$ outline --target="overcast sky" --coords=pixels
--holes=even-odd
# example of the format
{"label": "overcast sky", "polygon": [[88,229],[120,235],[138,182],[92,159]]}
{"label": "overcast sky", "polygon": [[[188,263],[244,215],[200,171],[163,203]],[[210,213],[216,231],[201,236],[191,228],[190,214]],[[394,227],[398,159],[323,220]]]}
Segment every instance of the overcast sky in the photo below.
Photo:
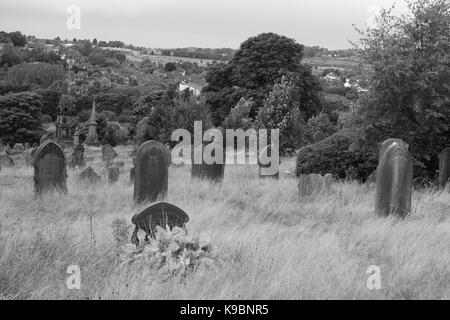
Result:
{"label": "overcast sky", "polygon": [[[169,48],[194,46],[199,47],[225,47],[238,48],[240,43],[249,37],[264,32],[275,32],[295,39],[300,43],[307,45],[317,45],[333,49],[337,49],[350,47],[348,40],[353,40],[358,37],[351,24],[363,27],[377,7],[389,8],[395,0],[213,0],[12,0],[0,0],[0,29],[8,32],[18,30],[25,34],[45,38],[72,38],[107,40],[119,40],[129,44],[150,47]],[[71,5],[77,5],[81,10],[81,29],[71,29],[67,27],[68,14],[66,9]],[[402,0],[398,0],[399,11],[403,10]]]}

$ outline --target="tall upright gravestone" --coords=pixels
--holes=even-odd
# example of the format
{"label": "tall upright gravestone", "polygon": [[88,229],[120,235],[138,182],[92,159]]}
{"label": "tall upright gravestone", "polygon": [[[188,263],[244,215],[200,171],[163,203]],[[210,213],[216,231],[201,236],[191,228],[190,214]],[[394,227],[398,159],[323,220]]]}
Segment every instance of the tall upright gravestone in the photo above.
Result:
{"label": "tall upright gravestone", "polygon": [[106,163],[106,167],[110,167],[109,166],[117,156],[117,154],[116,152],[111,145],[107,144],[107,145],[102,146],[102,161]]}
{"label": "tall upright gravestone", "polygon": [[34,168],[34,186],[35,194],[40,194],[47,191],[56,190],[67,194],[66,181],[67,176],[66,171],[66,161],[64,153],[58,144],[50,140],[48,140],[41,144],[36,151],[33,162]]}
{"label": "tall upright gravestone", "polygon": [[449,182],[450,176],[450,147],[447,147],[440,153],[439,158],[439,176],[438,180],[440,188],[441,187],[445,187],[448,182]]}
{"label": "tall upright gravestone", "polygon": [[408,151],[408,144],[399,139],[389,139],[380,144],[379,163],[377,168],[376,189],[375,210],[378,215],[385,216],[392,214],[404,217],[409,214],[411,207],[412,186],[413,176],[413,166],[411,157]]}
{"label": "tall upright gravestone", "polygon": [[83,145],[81,144],[79,144],[74,147],[74,149],[70,165],[72,167],[78,166],[79,167],[85,167],[86,164],[84,158],[84,152],[85,150]]}
{"label": "tall upright gravestone", "polygon": [[135,166],[134,193],[134,201],[138,203],[148,201],[152,202],[162,198],[167,194],[168,188],[168,168],[170,164],[170,156],[166,147],[158,141],[147,141],[139,147],[136,154],[136,158],[134,162]]}

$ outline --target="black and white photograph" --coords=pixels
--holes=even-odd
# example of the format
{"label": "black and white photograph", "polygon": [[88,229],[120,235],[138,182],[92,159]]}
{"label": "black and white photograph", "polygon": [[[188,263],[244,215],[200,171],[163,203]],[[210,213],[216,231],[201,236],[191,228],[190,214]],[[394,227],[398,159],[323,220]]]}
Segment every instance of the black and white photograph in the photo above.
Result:
{"label": "black and white photograph", "polygon": [[278,315],[277,301],[286,303],[319,300],[450,300],[450,0],[0,0],[0,300],[144,300],[155,310],[165,310],[167,319],[199,318],[261,318]]}

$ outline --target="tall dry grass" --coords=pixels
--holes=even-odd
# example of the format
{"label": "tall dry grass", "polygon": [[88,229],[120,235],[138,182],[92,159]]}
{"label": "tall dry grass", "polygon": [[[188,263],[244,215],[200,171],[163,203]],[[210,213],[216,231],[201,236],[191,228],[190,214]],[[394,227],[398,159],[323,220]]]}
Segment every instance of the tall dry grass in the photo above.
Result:
{"label": "tall dry grass", "polygon": [[[356,183],[335,183],[331,195],[324,194],[308,199],[299,199],[296,179],[283,174],[279,180],[260,179],[254,166],[227,166],[224,183],[217,185],[190,180],[190,167],[170,167],[168,201],[184,209],[191,216],[187,227],[190,234],[210,238],[217,248],[217,259],[212,267],[199,269],[181,277],[139,264],[122,267],[117,260],[111,224],[115,218],[130,218],[145,207],[133,207],[133,186],[129,185],[130,149],[118,148],[119,158],[127,162],[117,185],[108,185],[104,180],[97,188],[77,183],[75,171],[68,168],[68,195],[49,194],[37,199],[33,198],[32,170],[21,162],[14,168],[2,168],[0,175],[0,297],[7,299],[450,299],[450,193],[428,189],[414,190],[412,214],[405,219],[381,218],[374,215],[374,188]],[[81,267],[81,290],[70,290],[66,287],[67,267],[74,264]],[[367,277],[366,270],[371,265],[378,265],[381,271],[381,290],[369,290],[366,285]],[[98,173],[103,174],[99,148],[87,148],[87,155],[96,159],[90,163]],[[292,159],[282,162],[282,169],[292,170],[294,164]],[[93,209],[93,240],[91,236],[89,217]]]}

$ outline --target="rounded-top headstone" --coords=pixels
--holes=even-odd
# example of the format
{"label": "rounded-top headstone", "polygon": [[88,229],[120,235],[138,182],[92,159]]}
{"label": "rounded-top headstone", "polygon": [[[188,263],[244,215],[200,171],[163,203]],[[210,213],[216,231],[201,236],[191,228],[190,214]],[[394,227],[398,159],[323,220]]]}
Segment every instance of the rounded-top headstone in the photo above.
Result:
{"label": "rounded-top headstone", "polygon": [[133,216],[131,220],[136,227],[132,236],[132,243],[139,245],[139,240],[137,236],[139,229],[145,231],[147,240],[149,236],[154,239],[157,225],[163,228],[167,226],[172,229],[176,226],[179,227],[184,228],[189,219],[188,214],[176,206],[165,202],[160,202],[152,205],[140,213]]}
{"label": "rounded-top headstone", "polygon": [[46,191],[55,190],[67,193],[66,182],[67,175],[66,172],[66,161],[64,153],[58,144],[50,140],[48,140],[41,144],[36,151],[33,161],[34,169],[34,185],[35,193],[39,194]]}
{"label": "rounded-top headstone", "polygon": [[167,194],[168,188],[168,168],[170,164],[170,156],[168,150],[162,143],[155,141],[147,141],[138,148],[135,161],[134,200],[138,203],[148,201],[156,201],[163,198]]}
{"label": "rounded-top headstone", "polygon": [[413,168],[412,159],[408,151],[408,144],[399,139],[388,139],[380,145],[379,163],[377,168],[376,179],[375,211],[379,215],[384,216],[392,214],[402,217],[406,216],[410,212],[411,206],[412,187],[413,175]]}

